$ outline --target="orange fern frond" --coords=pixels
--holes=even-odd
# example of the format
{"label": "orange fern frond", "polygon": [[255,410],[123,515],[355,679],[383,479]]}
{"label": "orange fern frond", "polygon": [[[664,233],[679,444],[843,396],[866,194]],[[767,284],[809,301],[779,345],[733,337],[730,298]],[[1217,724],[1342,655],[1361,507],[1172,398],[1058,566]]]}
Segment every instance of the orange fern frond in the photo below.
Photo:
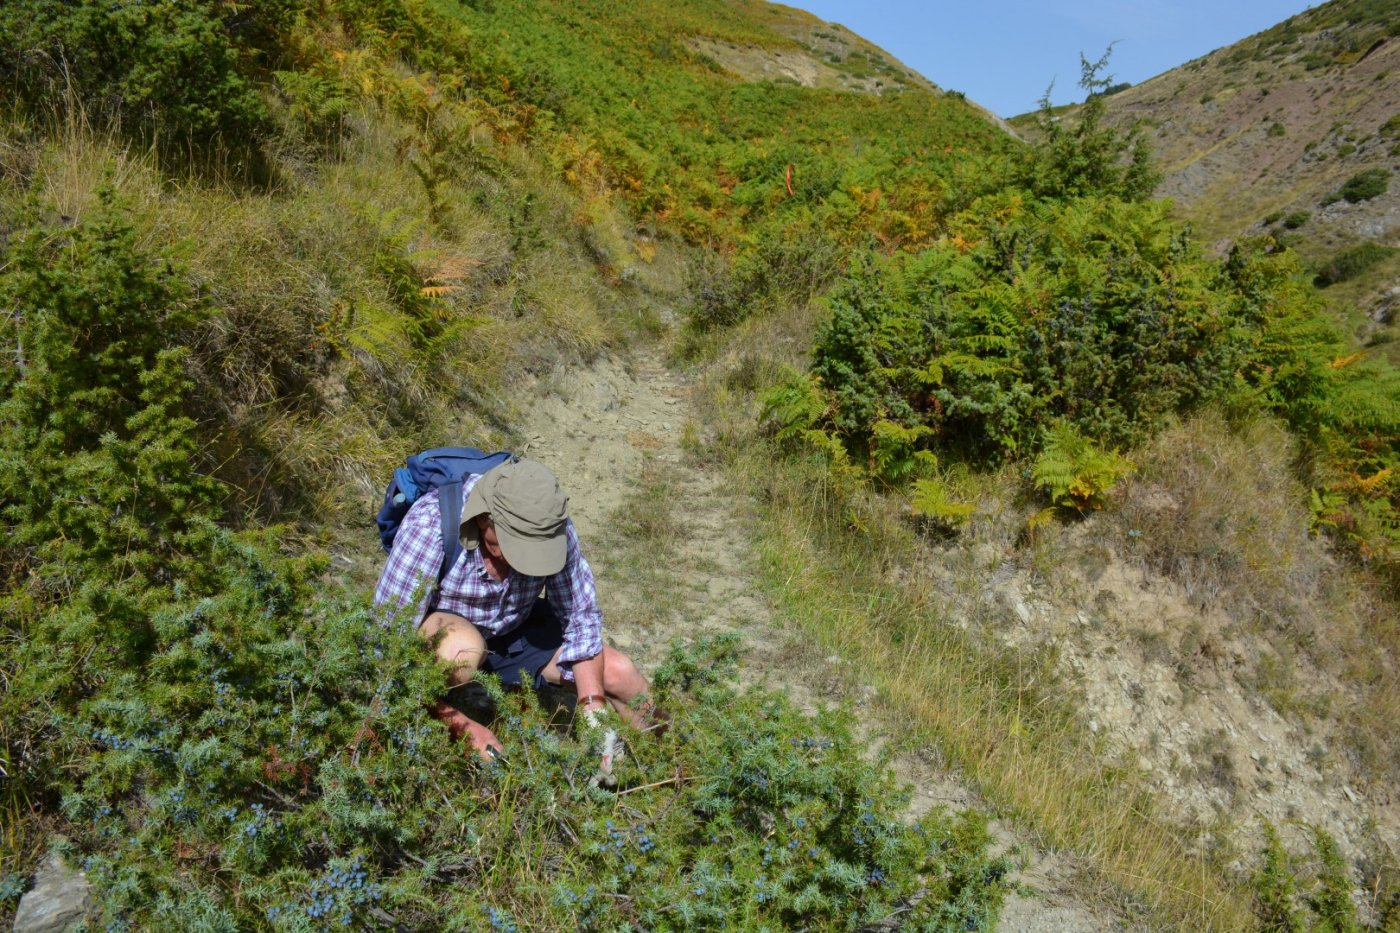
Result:
{"label": "orange fern frond", "polygon": [[1363,478],[1358,475],[1354,477],[1354,484],[1358,491],[1367,496],[1374,496],[1394,472],[1393,468],[1387,467],[1380,470],[1372,476]]}

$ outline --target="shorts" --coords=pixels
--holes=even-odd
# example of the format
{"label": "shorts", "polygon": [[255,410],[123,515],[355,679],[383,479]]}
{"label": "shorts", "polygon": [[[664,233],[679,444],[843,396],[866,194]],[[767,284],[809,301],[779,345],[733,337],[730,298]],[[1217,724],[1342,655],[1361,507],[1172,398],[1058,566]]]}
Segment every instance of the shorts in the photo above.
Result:
{"label": "shorts", "polygon": [[486,637],[487,655],[479,669],[497,676],[504,687],[520,686],[523,679],[538,689],[547,684],[541,673],[549,663],[563,642],[563,627],[546,599],[541,598],[537,602],[528,619],[518,627],[505,633]]}

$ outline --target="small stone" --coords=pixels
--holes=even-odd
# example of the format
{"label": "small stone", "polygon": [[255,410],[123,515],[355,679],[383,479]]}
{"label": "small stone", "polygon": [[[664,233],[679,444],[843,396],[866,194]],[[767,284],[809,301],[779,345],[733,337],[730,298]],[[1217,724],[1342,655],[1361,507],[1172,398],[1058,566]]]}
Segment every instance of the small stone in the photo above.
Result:
{"label": "small stone", "polygon": [[1358,796],[1348,785],[1342,785],[1342,791],[1349,801],[1354,804],[1358,802]]}
{"label": "small stone", "polygon": [[90,884],[82,874],[71,869],[55,854],[51,853],[36,872],[33,887],[22,896],[16,913],[13,927],[14,933],[59,933],[76,927],[81,923],[91,907]]}

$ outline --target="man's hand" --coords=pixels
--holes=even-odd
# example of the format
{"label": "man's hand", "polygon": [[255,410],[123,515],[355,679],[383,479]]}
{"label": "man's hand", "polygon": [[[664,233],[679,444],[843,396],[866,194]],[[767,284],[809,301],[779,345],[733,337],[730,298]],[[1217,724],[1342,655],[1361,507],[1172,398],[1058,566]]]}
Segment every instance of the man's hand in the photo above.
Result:
{"label": "man's hand", "polygon": [[491,761],[500,760],[503,749],[502,743],[489,728],[467,717],[467,728],[470,742],[475,750],[484,760]]}
{"label": "man's hand", "polygon": [[460,740],[465,735],[476,753],[485,761],[499,760],[503,745],[490,729],[472,719],[445,701],[441,701],[430,707],[430,712],[446,725],[453,740]]}

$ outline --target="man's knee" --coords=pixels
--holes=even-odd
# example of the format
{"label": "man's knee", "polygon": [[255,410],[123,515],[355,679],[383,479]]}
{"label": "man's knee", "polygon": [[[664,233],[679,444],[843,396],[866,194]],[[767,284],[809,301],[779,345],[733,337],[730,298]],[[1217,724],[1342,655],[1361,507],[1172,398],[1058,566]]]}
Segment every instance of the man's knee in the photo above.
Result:
{"label": "man's knee", "polygon": [[605,678],[616,680],[624,679],[638,672],[637,668],[629,656],[618,650],[609,646],[604,649],[603,655],[604,673]]}
{"label": "man's knee", "polygon": [[468,682],[484,661],[487,651],[485,640],[479,630],[461,617],[447,613],[434,612],[427,617],[419,628],[420,636],[434,642],[437,656],[450,666],[449,676],[452,686],[460,686]]}
{"label": "man's knee", "polygon": [[647,681],[630,657],[617,649],[607,647],[603,655],[603,676],[606,690],[613,695],[627,700],[648,689]]}

